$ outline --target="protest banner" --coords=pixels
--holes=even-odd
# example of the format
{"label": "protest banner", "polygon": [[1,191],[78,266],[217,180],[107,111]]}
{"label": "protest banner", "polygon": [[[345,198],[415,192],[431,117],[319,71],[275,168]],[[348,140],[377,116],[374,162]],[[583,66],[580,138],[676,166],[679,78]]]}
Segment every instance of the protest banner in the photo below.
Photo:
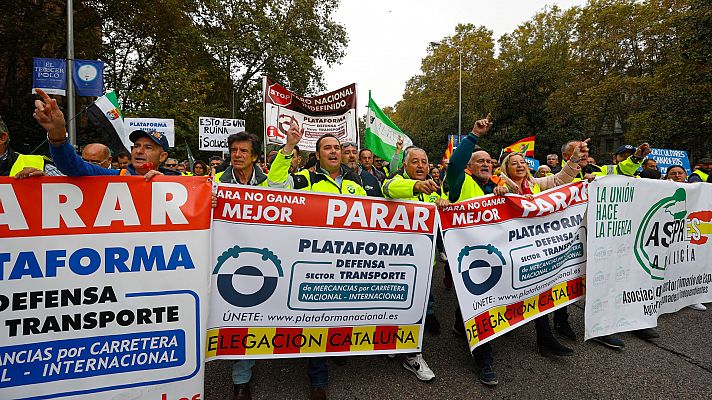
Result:
{"label": "protest banner", "polygon": [[265,112],[265,136],[269,143],[280,144],[286,143],[286,133],[293,117],[304,130],[304,135],[299,144],[301,150],[315,151],[316,141],[325,134],[333,134],[342,142],[358,143],[357,119],[356,110],[357,101],[356,84],[352,84],[328,93],[312,97],[304,97],[290,91],[278,83],[265,76],[263,83],[263,93]]}
{"label": "protest banner", "polygon": [[155,131],[162,132],[166,137],[170,147],[175,147],[175,138],[174,119],[148,118],[124,118],[125,132],[124,142],[127,148],[131,148],[132,143],[130,142],[129,137],[130,133],[136,130],[143,130],[147,132]]}
{"label": "protest banner", "polygon": [[589,186],[590,196],[587,221],[591,232],[588,238],[588,247],[591,252],[587,267],[588,282],[585,313],[586,339],[619,332],[655,327],[660,314],[674,312],[688,305],[712,301],[712,245],[709,237],[712,233],[712,185],[679,183],[644,179],[633,179],[617,176],[608,176],[603,179],[597,179]]}
{"label": "protest banner", "polygon": [[664,149],[652,148],[650,153],[647,157],[656,161],[657,167],[660,171],[662,175],[666,174],[669,167],[677,165],[678,166],[682,166],[686,171],[688,176],[692,172],[687,152],[682,150]]}
{"label": "protest banner", "polygon": [[587,197],[586,183],[578,182],[536,194],[532,200],[516,195],[498,196],[490,195],[472,199],[443,208],[440,213],[445,245],[470,348],[473,349],[533,319],[578,300],[583,296],[585,288],[584,271],[586,259],[586,228],[583,223]]}
{"label": "protest banner", "polygon": [[434,235],[437,215],[434,205],[361,197],[353,197],[220,184],[217,191],[218,203],[213,215],[213,268],[210,315],[208,320],[207,359],[244,358],[248,359],[413,352],[420,351],[434,255]]}
{"label": "protest banner", "polygon": [[113,399],[120,398],[168,400],[203,398],[203,374],[207,291],[209,279],[210,185],[205,178],[184,178],[155,177],[150,181],[128,177],[103,177],[81,178],[51,177],[20,180],[0,177],[0,278],[3,283],[0,301],[0,399]]}
{"label": "protest banner", "polygon": [[199,150],[204,151],[213,151],[228,152],[227,139],[229,135],[245,131],[245,120],[234,119],[207,117],[199,117]]}
{"label": "protest banner", "polygon": [[539,166],[540,166],[540,162],[536,159],[528,157],[524,157],[530,169],[533,169],[534,171],[538,170]]}
{"label": "protest banner", "polygon": [[42,89],[46,94],[66,96],[66,86],[67,82],[66,71],[66,60],[62,59],[44,58],[33,58],[33,75],[32,94],[36,93],[35,88]]}

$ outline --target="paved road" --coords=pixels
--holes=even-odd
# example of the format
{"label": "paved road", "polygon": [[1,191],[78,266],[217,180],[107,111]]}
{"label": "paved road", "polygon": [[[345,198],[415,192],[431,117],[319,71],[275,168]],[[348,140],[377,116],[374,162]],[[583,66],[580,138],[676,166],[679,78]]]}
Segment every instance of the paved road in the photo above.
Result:
{"label": "paved road", "polygon": [[[492,389],[479,384],[466,342],[450,333],[456,302],[454,292],[444,290],[442,264],[438,264],[434,278],[434,291],[437,299],[436,312],[443,326],[443,332],[436,336],[425,333],[424,356],[437,376],[431,383],[422,383],[402,367],[400,358],[392,359],[382,356],[348,357],[346,365],[339,366],[330,361],[329,398],[334,399],[474,399],[489,397],[510,399],[712,399],[712,306],[706,313],[687,309],[660,318],[658,327],[661,337],[652,341],[644,341],[631,334],[623,334],[627,347],[621,352],[607,349],[595,343],[572,342],[561,338],[562,343],[572,346],[577,353],[571,358],[542,358],[537,352],[533,324],[529,323],[494,341],[496,370],[500,384]],[[305,359],[259,361],[254,370],[252,385],[253,399],[308,399],[308,387]],[[232,386],[230,374],[231,362],[215,361],[208,363],[206,371],[206,400],[231,400]],[[583,337],[583,311],[581,302],[570,308],[572,326]]]}

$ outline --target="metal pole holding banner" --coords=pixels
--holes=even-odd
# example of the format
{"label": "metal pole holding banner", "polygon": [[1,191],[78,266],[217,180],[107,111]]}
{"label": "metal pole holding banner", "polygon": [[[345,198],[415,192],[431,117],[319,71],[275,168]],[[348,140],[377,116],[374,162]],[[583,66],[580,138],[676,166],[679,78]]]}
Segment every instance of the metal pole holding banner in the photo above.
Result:
{"label": "metal pole holding banner", "polygon": [[459,64],[459,93],[458,104],[459,108],[458,113],[458,145],[460,142],[462,130],[461,128],[462,118],[461,120],[462,114],[462,61],[461,52],[458,48]]}
{"label": "metal pole holding banner", "polygon": [[[73,79],[74,44],[73,33],[73,0],[67,0],[67,64],[66,62],[67,69],[66,73],[67,79],[67,89],[66,93],[67,107],[67,115],[75,115],[75,105]],[[70,144],[76,147],[76,123],[73,117],[67,124],[67,128]]]}

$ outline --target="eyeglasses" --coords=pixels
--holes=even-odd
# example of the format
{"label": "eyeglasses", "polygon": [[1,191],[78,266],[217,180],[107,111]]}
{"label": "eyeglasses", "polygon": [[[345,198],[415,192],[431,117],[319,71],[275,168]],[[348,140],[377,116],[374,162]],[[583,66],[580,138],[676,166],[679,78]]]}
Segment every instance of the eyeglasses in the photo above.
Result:
{"label": "eyeglasses", "polygon": [[166,163],[165,166],[169,168],[173,167],[177,167],[178,164],[176,163]]}
{"label": "eyeglasses", "polygon": [[358,147],[355,143],[351,142],[344,142],[342,143],[341,144],[341,148],[350,147],[354,147],[358,148]]}
{"label": "eyeglasses", "polygon": [[91,160],[85,159],[83,158],[84,161],[92,164],[100,166],[102,164],[108,160],[108,158],[105,159],[100,161],[95,160]]}

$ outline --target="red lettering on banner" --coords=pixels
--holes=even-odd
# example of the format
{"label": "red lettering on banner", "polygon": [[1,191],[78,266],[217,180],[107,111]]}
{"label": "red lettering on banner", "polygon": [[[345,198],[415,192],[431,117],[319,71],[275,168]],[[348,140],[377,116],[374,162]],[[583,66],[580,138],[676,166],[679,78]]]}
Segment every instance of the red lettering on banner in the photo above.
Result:
{"label": "red lettering on banner", "polygon": [[433,233],[436,209],[435,205],[391,200],[323,194],[319,193],[287,191],[228,185],[219,185],[218,190],[218,204],[213,213],[214,221],[227,221],[312,227],[331,227],[364,230]]}
{"label": "red lettering on banner", "polygon": [[446,229],[500,223],[517,218],[528,217],[537,217],[550,214],[572,206],[586,203],[588,199],[587,190],[587,182],[576,182],[540,193],[530,200],[522,196],[511,195],[502,197],[491,195],[484,196],[453,204],[440,210],[442,228]]}
{"label": "red lettering on banner", "polygon": [[146,232],[206,229],[210,228],[210,205],[211,187],[206,178],[168,177],[156,177],[148,183],[141,177],[49,177],[18,180],[11,178],[0,178],[0,237],[18,237],[129,232]]}

